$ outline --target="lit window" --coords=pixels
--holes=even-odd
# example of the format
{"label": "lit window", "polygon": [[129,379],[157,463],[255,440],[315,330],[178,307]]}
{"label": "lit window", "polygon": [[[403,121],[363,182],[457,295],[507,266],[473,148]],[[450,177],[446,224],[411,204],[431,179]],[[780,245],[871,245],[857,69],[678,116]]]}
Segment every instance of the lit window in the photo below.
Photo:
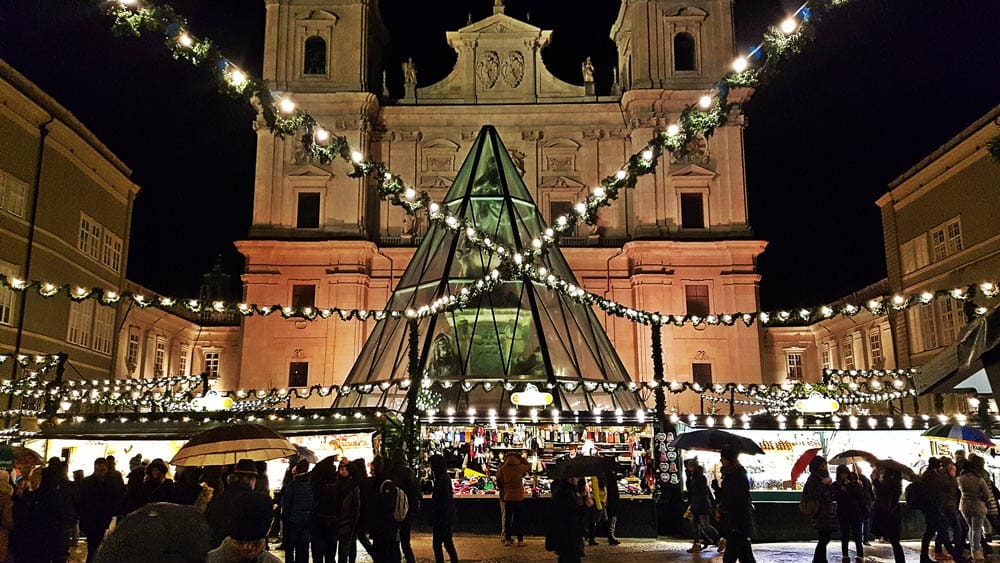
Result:
{"label": "lit window", "polygon": [[178,362],[178,375],[188,375],[187,370],[189,347],[185,345],[181,345],[179,349]]}
{"label": "lit window", "polygon": [[884,358],[882,349],[881,334],[880,329],[875,329],[869,333],[869,343],[871,358],[871,365],[872,369],[882,369],[884,366]]}
{"label": "lit window", "polygon": [[829,343],[824,343],[822,349],[822,365],[823,369],[832,369],[832,358],[831,351]]}
{"label": "lit window", "polygon": [[138,360],[140,345],[140,335],[136,332],[130,331],[128,335],[128,339],[126,351],[126,367],[130,375],[134,373],[138,365]]}
{"label": "lit window", "polygon": [[787,369],[788,379],[801,380],[803,377],[802,353],[787,353],[786,356]]}
{"label": "lit window", "polygon": [[304,45],[303,70],[303,74],[310,75],[326,75],[326,41],[321,37],[317,36],[313,36],[306,39]]}
{"label": "lit window", "polygon": [[74,344],[84,347],[89,348],[91,343],[95,301],[88,300],[81,302],[71,302],[67,336],[67,341]]}
{"label": "lit window", "polygon": [[308,384],[308,380],[309,362],[290,362],[289,367],[288,387],[306,387]]}
{"label": "lit window", "polygon": [[166,357],[166,341],[161,337],[157,337],[155,342],[154,361],[154,377],[160,377],[164,375],[164,368]]}
{"label": "lit window", "polygon": [[855,369],[855,364],[853,344],[853,335],[847,335],[844,339],[842,345],[843,350],[842,357],[842,362],[843,364],[842,369],[846,369],[848,370]]}
{"label": "lit window", "polygon": [[[11,325],[13,320],[13,312],[16,296],[15,292],[4,285],[0,290],[0,324]],[[9,279],[17,277],[17,270],[14,265],[6,262],[0,261],[0,273]]]}
{"label": "lit window", "polygon": [[93,349],[104,354],[110,354],[113,340],[113,332],[115,313],[115,309],[108,306],[98,306],[95,311],[94,326]]}
{"label": "lit window", "polygon": [[674,67],[675,71],[692,71],[696,70],[696,58],[695,39],[690,33],[682,32],[674,36],[673,42],[674,52]]}
{"label": "lit window", "polygon": [[216,378],[219,376],[220,368],[220,352],[205,352],[205,373],[211,378]]}
{"label": "lit window", "polygon": [[688,316],[697,316],[704,318],[710,314],[709,291],[708,285],[685,285],[686,310]]}

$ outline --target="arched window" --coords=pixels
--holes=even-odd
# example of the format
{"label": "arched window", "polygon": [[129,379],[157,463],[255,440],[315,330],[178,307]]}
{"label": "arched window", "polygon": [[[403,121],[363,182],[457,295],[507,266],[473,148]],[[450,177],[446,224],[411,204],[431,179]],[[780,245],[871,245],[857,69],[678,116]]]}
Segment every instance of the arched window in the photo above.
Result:
{"label": "arched window", "polygon": [[303,73],[307,75],[326,75],[326,41],[321,37],[317,36],[313,36],[306,39],[304,46],[303,69]]}
{"label": "arched window", "polygon": [[676,34],[673,40],[674,54],[674,71],[692,71],[696,70],[695,57],[695,39],[690,33],[684,32]]}

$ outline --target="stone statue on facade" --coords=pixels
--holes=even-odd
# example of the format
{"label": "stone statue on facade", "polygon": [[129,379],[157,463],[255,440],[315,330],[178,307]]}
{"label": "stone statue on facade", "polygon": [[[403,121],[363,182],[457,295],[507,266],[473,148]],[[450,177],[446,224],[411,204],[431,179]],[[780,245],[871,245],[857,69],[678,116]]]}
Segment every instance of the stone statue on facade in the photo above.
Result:
{"label": "stone statue on facade", "polygon": [[404,76],[404,84],[410,85],[411,84],[415,85],[417,81],[417,72],[415,64],[411,56],[402,65]]}
{"label": "stone statue on facade", "polygon": [[594,82],[594,67],[589,56],[585,60],[582,64],[582,70],[583,80],[585,84]]}

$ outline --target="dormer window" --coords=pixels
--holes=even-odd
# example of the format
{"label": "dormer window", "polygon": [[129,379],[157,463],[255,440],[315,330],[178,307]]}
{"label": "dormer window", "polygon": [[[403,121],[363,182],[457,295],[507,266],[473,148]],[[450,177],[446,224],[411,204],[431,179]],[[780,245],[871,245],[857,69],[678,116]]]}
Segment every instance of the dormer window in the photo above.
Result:
{"label": "dormer window", "polygon": [[695,39],[693,35],[687,32],[680,32],[675,35],[673,40],[674,62],[674,71],[696,71],[696,48]]}
{"label": "dormer window", "polygon": [[327,53],[326,42],[322,37],[316,36],[311,36],[305,40],[303,59],[303,74],[308,75],[326,75],[326,57]]}

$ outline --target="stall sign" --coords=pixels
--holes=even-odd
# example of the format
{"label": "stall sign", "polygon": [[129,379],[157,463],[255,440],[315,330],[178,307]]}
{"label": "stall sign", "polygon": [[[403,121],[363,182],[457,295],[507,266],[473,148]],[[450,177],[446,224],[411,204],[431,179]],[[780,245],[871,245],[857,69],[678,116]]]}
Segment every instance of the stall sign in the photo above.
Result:
{"label": "stall sign", "polygon": [[654,442],[655,498],[669,498],[667,491],[671,489],[679,489],[681,482],[679,465],[680,463],[680,453],[673,443],[676,437],[674,429],[657,424],[655,426]]}

